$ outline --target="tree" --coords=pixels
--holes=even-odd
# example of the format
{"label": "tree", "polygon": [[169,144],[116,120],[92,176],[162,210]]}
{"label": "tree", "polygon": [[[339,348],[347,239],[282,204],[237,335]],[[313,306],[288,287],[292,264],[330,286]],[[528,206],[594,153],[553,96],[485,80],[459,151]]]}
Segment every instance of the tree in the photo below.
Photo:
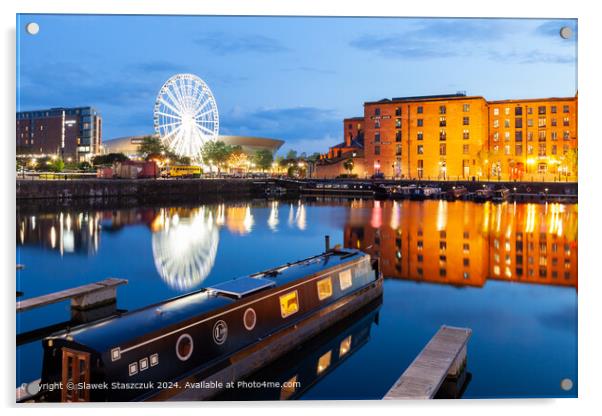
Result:
{"label": "tree", "polygon": [[154,136],[147,136],[142,139],[142,143],[140,144],[138,149],[139,153],[145,156],[145,157],[152,154],[163,154],[167,153],[167,150],[159,138]]}
{"label": "tree", "polygon": [[204,145],[201,151],[201,155],[204,162],[211,164],[216,164],[218,168],[218,172],[220,171],[220,167],[226,163],[234,149],[233,147],[228,145],[221,141],[207,141]]}
{"label": "tree", "polygon": [[51,160],[49,167],[51,171],[56,172],[61,172],[64,170],[65,166],[65,164],[63,160],[61,159]]}
{"label": "tree", "polygon": [[272,152],[266,149],[256,151],[252,159],[254,164],[263,171],[270,168],[274,160]]}
{"label": "tree", "polygon": [[84,161],[82,162],[80,162],[78,166],[79,170],[85,171],[89,171],[92,170],[92,164],[91,166],[90,162]]}
{"label": "tree", "polygon": [[578,175],[578,150],[576,147],[569,150],[566,156],[567,165],[569,169],[569,173],[570,171],[574,177]]}
{"label": "tree", "polygon": [[320,153],[318,152],[314,152],[306,159],[311,162],[316,162],[320,157]]}
{"label": "tree", "polygon": [[125,154],[121,153],[111,153],[104,155],[99,155],[92,158],[92,165],[96,167],[99,166],[106,166],[111,165],[116,162],[122,162],[128,160],[128,158]]}
{"label": "tree", "polygon": [[228,168],[243,169],[248,167],[249,163],[249,159],[247,154],[243,152],[242,147],[238,146],[235,146],[230,149],[230,154],[227,161]]}
{"label": "tree", "polygon": [[477,158],[479,165],[481,169],[481,175],[489,177],[490,172],[489,167],[490,167],[492,162],[491,159],[491,153],[485,148],[483,148],[477,152]]}
{"label": "tree", "polygon": [[348,171],[350,175],[352,173],[354,166],[354,162],[352,158],[348,158],[343,164],[344,169]]}
{"label": "tree", "polygon": [[285,158],[289,160],[296,160],[298,156],[297,151],[296,151],[292,149],[288,151]]}

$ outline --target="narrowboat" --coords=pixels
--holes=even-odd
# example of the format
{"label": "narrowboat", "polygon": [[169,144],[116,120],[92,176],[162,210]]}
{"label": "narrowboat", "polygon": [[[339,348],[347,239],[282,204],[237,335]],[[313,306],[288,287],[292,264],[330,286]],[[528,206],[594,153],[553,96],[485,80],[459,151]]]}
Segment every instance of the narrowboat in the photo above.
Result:
{"label": "narrowboat", "polygon": [[507,201],[510,195],[510,190],[506,188],[501,188],[494,191],[493,192],[492,196],[492,200],[496,202],[500,202]]}
{"label": "narrowboat", "polygon": [[40,390],[35,400],[69,402],[163,400],[196,389],[207,398],[223,389],[223,383],[241,379],[364,306],[382,294],[382,276],[378,262],[362,251],[350,249],[329,249],[328,244],[324,253],[257,273],[231,280],[140,309],[54,334],[42,341],[44,351]]}
{"label": "narrowboat", "polygon": [[481,189],[476,190],[473,197],[474,201],[479,202],[483,202],[491,200],[493,194],[491,189],[485,187]]}
{"label": "narrowboat", "polygon": [[465,186],[455,186],[446,193],[446,199],[453,201],[460,199],[464,197],[465,197],[468,192]]}
{"label": "narrowboat", "polygon": [[418,200],[422,200],[437,197],[440,193],[440,188],[438,188],[427,186],[422,187],[418,187],[413,189],[409,199]]}
{"label": "narrowboat", "polygon": [[311,182],[304,185],[299,189],[302,194],[306,194],[315,195],[313,194],[324,195],[328,194],[333,195],[344,195],[348,194],[353,195],[368,195],[372,196],[375,192],[371,183],[361,182],[340,182]]}
{"label": "narrowboat", "polygon": [[390,188],[389,191],[389,197],[393,199],[409,199],[411,196],[414,190],[417,189],[416,185],[412,184],[413,185],[403,186],[395,186]]}
{"label": "narrowboat", "polygon": [[287,192],[286,188],[278,186],[270,186],[265,189],[265,196],[269,198],[272,197],[276,197],[285,195]]}

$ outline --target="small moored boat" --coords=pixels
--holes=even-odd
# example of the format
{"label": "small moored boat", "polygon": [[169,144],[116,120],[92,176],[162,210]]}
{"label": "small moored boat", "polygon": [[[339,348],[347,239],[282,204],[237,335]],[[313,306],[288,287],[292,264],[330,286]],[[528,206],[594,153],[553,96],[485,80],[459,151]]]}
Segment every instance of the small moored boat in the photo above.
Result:
{"label": "small moored boat", "polygon": [[411,190],[410,198],[414,200],[422,200],[437,197],[440,193],[441,189],[429,186],[425,186],[423,187],[417,187]]}
{"label": "small moored boat", "polygon": [[493,194],[492,190],[486,187],[484,187],[484,188],[476,190],[474,194],[474,201],[479,202],[483,202],[491,200]]}
{"label": "small moored boat", "polygon": [[455,186],[453,187],[448,192],[447,190],[446,196],[448,200],[456,200],[461,198],[465,196],[468,192],[465,186]]}
{"label": "small moored boat", "polygon": [[510,190],[506,188],[501,188],[494,191],[493,192],[492,196],[492,200],[498,202],[502,202],[508,200],[508,199],[510,195]]}

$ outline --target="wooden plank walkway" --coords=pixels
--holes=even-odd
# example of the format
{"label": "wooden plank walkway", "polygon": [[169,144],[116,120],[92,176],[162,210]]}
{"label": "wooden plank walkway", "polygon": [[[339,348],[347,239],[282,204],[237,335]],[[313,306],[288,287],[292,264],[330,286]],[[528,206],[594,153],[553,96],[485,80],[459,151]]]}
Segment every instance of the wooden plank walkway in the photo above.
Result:
{"label": "wooden plank walkway", "polygon": [[127,279],[109,278],[102,281],[97,282],[33,298],[23,300],[16,303],[16,311],[21,312],[25,311],[70,299],[72,308],[77,309],[87,309],[115,301],[116,297],[116,287],[127,283]]}
{"label": "wooden plank walkway", "polygon": [[385,400],[411,399],[432,399],[448,375],[457,376],[465,365],[467,343],[472,333],[472,329],[452,327],[443,325],[415,359],[384,397]]}

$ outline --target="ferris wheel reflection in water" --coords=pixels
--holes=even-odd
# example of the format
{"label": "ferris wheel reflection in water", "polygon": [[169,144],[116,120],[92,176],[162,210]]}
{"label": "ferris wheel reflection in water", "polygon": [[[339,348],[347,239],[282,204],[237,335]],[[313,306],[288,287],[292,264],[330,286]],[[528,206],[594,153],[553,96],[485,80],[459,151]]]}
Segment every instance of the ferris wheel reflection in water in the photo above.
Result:
{"label": "ferris wheel reflection in water", "polygon": [[[180,291],[190,290],[199,286],[209,275],[214,265],[219,244],[219,229],[224,226],[230,233],[243,236],[250,233],[256,224],[250,204],[228,206],[220,204],[215,206],[206,206],[198,208],[161,209],[151,224],[152,233],[152,251],[156,269],[161,278],[170,288]],[[305,205],[299,202],[294,204],[289,204],[289,216],[287,225],[303,231],[307,228]],[[271,232],[276,232],[282,224],[279,219],[279,201],[270,201],[267,205],[269,212],[266,223]]]}

